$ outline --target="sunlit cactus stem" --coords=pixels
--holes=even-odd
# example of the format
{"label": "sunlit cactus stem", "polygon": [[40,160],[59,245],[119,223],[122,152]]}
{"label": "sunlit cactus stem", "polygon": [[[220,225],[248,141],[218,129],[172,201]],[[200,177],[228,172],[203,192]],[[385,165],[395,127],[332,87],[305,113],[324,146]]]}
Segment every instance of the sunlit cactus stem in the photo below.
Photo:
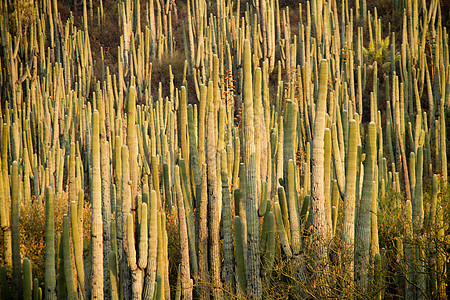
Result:
{"label": "sunlit cactus stem", "polygon": [[251,54],[250,41],[244,40],[244,111],[243,115],[244,121],[244,163],[247,167],[246,168],[247,186],[245,196],[245,205],[247,224],[247,291],[249,299],[260,299],[262,296],[260,272],[259,243],[259,221],[257,213],[257,198],[256,171],[256,159],[254,139],[253,91],[252,84],[252,73]]}
{"label": "sunlit cactus stem", "polygon": [[208,129],[207,144],[207,172],[208,194],[208,203],[210,212],[209,217],[209,230],[210,242],[209,246],[210,266],[213,286],[212,293],[214,298],[218,299],[222,298],[221,282],[220,277],[220,248],[219,241],[220,243],[219,231],[220,227],[219,212],[218,190],[217,181],[217,171],[216,154],[217,148],[216,143],[214,119],[214,103],[209,102],[207,122],[209,130]]}
{"label": "sunlit cactus stem", "polygon": [[138,246],[139,259],[137,254],[134,233],[134,223],[133,216],[130,212],[127,216],[127,226],[128,234],[127,232],[128,254],[127,252],[129,265],[132,273],[132,299],[142,299],[143,279],[143,270],[147,264],[148,237],[147,222],[147,203],[142,203],[141,211],[142,211],[140,228],[139,229],[139,248]]}
{"label": "sunlit cactus stem", "polygon": [[92,136],[92,183],[91,187],[92,207],[92,221],[91,225],[92,245],[92,288],[91,295],[93,299],[102,299],[104,294],[103,285],[103,233],[102,214],[101,209],[102,205],[101,180],[100,152],[99,131],[99,112],[95,109],[93,113]]}
{"label": "sunlit cactus stem", "polygon": [[72,233],[72,243],[74,250],[74,256],[77,273],[78,279],[78,283],[81,297],[84,298],[86,297],[85,292],[85,274],[83,256],[83,236],[80,236],[80,231],[79,227],[83,225],[79,223],[77,209],[77,205],[75,201],[70,202],[70,213]]}
{"label": "sunlit cactus stem", "polygon": [[187,227],[186,220],[185,208],[185,204],[183,200],[183,196],[180,179],[179,167],[177,165],[175,168],[175,184],[177,204],[178,209],[179,227],[180,242],[181,252],[181,268],[180,272],[181,280],[181,287],[183,298],[187,300],[192,298],[192,290],[190,276],[189,253],[189,248]]}
{"label": "sunlit cactus stem", "polygon": [[151,190],[148,208],[148,217],[148,254],[146,274],[145,273],[143,292],[143,299],[149,299],[153,298],[154,294],[154,289],[155,285],[157,256],[158,242],[158,227],[157,220],[158,216],[157,211],[157,199],[156,190]]}
{"label": "sunlit cactus stem", "polygon": [[231,201],[230,197],[228,177],[226,171],[224,168],[226,164],[226,157],[225,150],[222,150],[221,155],[222,166],[221,173],[222,195],[222,230],[224,237],[224,258],[223,273],[225,280],[227,290],[232,293],[235,293],[235,283],[234,266],[235,266],[232,225]]}
{"label": "sunlit cactus stem", "polygon": [[117,300],[119,299],[118,282],[118,269],[116,253],[113,251],[111,251],[108,256],[108,264],[110,271],[111,299],[113,300]]}
{"label": "sunlit cactus stem", "polygon": [[12,183],[11,188],[12,188],[11,195],[11,221],[12,243],[12,260],[13,286],[12,295],[14,299],[18,299],[22,298],[22,278],[21,273],[22,269],[21,265],[20,242],[19,211],[19,188],[20,184],[19,171],[19,165],[17,161],[12,162],[12,175],[11,179]]}
{"label": "sunlit cactus stem", "polygon": [[[326,123],[326,106],[328,78],[328,63],[325,59],[320,62],[319,85],[319,90],[317,98],[317,102],[314,121],[312,147],[311,174],[311,188],[310,211],[310,216],[312,221],[313,247],[311,255],[317,256],[316,267],[325,269],[328,265],[327,258],[327,246],[330,232],[332,228],[328,228],[325,216],[324,174],[324,135]],[[323,276],[318,275],[317,283],[321,285],[320,292],[323,296],[326,294],[327,287]]]}
{"label": "sunlit cactus stem", "polygon": [[39,281],[38,278],[34,278],[33,281],[33,295],[32,293],[33,300],[36,299],[40,300],[43,299],[42,293],[42,289],[39,285]]}
{"label": "sunlit cactus stem", "polygon": [[343,209],[342,240],[343,243],[342,248],[342,268],[345,272],[346,276],[344,283],[346,285],[353,284],[354,264],[354,243],[355,235],[354,231],[355,223],[355,204],[357,157],[357,145],[358,141],[357,137],[358,125],[355,120],[350,120],[348,157],[347,162],[346,186]]}
{"label": "sunlit cactus stem", "polygon": [[371,224],[373,188],[373,172],[375,163],[376,151],[376,128],[375,123],[370,122],[366,142],[366,154],[364,164],[364,178],[360,203],[356,219],[355,244],[355,280],[358,288],[366,292],[368,288],[369,264],[369,255],[371,234],[370,228]]}
{"label": "sunlit cactus stem", "polygon": [[45,290],[44,288],[45,299],[49,299],[53,300],[57,298],[56,291],[56,281],[55,258],[55,241],[54,218],[54,205],[52,188],[47,186],[46,193],[46,216],[45,221],[46,225],[45,238],[46,243],[45,258]]}
{"label": "sunlit cactus stem", "polygon": [[73,278],[72,267],[71,255],[70,238],[70,231],[69,216],[65,214],[63,217],[63,234],[62,241],[63,255],[64,273],[67,291],[67,299],[73,300],[77,298],[77,289],[75,283],[75,279]]}
{"label": "sunlit cactus stem", "polygon": [[[7,173],[0,171],[0,215],[1,229],[3,233],[3,247],[4,251],[3,256],[5,261],[4,262],[10,270],[12,262],[11,259],[12,259],[11,254],[11,233],[10,216],[9,209],[10,205],[8,203],[9,197],[9,182]],[[2,165],[2,161],[3,157],[0,157],[0,168]],[[4,176],[7,182],[8,183],[4,184]]]}
{"label": "sunlit cactus stem", "polygon": [[243,252],[243,244],[241,236],[242,236],[241,228],[242,228],[240,216],[235,216],[234,223],[234,229],[236,245],[236,277],[237,285],[236,287],[238,294],[243,294],[244,296],[247,286],[247,282],[245,274],[245,270],[244,261],[245,260]]}

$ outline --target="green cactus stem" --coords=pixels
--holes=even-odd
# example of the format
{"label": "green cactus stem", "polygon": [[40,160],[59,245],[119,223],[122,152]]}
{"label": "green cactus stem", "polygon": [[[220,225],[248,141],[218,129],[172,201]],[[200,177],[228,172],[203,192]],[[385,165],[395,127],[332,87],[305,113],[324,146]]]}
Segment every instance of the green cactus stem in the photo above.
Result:
{"label": "green cactus stem", "polygon": [[56,299],[56,281],[55,258],[55,223],[54,212],[53,193],[51,187],[47,187],[45,194],[46,201],[45,202],[45,291],[45,299],[49,299],[53,300]]}
{"label": "green cactus stem", "polygon": [[189,253],[189,247],[186,217],[185,208],[184,210],[185,204],[183,198],[179,168],[177,165],[175,168],[175,184],[177,204],[178,211],[179,227],[180,242],[181,252],[181,264],[180,269],[181,287],[183,299],[192,299],[192,288],[190,285],[190,276]]}
{"label": "green cactus stem", "polygon": [[[2,299],[11,299],[12,297],[10,292],[8,279],[7,276],[6,266],[5,265],[1,265],[3,266],[0,266],[0,275],[1,291],[1,295]],[[56,298],[57,297],[53,298],[56,299]]]}
{"label": "green cactus stem", "polygon": [[104,294],[103,283],[103,240],[102,207],[101,175],[100,154],[99,127],[99,112],[95,109],[93,113],[92,136],[92,183],[91,187],[92,203],[92,221],[91,225],[92,243],[92,286],[91,297],[94,299],[102,299]]}
{"label": "green cactus stem", "polygon": [[75,281],[73,277],[72,263],[71,258],[70,235],[70,229],[69,216],[65,214],[63,217],[63,235],[62,240],[63,254],[64,274],[66,283],[67,293],[67,298],[72,300],[77,298],[77,290],[75,285]]}
{"label": "green cactus stem", "polygon": [[[312,147],[311,174],[311,188],[310,211],[310,216],[312,224],[313,245],[311,255],[317,258],[314,263],[316,268],[322,269],[328,267],[327,250],[328,241],[330,237],[331,228],[328,228],[325,216],[324,174],[324,140],[326,108],[328,77],[328,61],[322,60],[320,64],[319,83],[319,91],[318,95],[314,121]],[[320,295],[327,295],[326,280],[323,276],[318,275],[316,283],[321,285]]]}
{"label": "green cactus stem", "polygon": [[28,258],[24,258],[23,261],[23,299],[26,300],[31,300],[32,298],[32,289],[33,285],[32,272],[32,267],[31,262]]}
{"label": "green cactus stem", "polygon": [[358,214],[356,219],[357,221],[355,235],[355,279],[357,287],[363,291],[367,292],[368,287],[369,263],[369,256],[371,236],[371,217],[373,186],[373,172],[375,163],[376,151],[376,128],[375,123],[371,122],[369,126],[366,144],[366,154],[364,164],[364,178],[361,197]]}
{"label": "green cactus stem", "polygon": [[12,162],[12,176],[11,180],[12,182],[11,186],[12,190],[11,201],[11,221],[12,243],[12,260],[13,286],[12,293],[13,299],[18,299],[22,298],[22,277],[21,273],[22,269],[21,264],[20,244],[19,209],[19,188],[20,184],[19,171],[19,165],[17,161]]}

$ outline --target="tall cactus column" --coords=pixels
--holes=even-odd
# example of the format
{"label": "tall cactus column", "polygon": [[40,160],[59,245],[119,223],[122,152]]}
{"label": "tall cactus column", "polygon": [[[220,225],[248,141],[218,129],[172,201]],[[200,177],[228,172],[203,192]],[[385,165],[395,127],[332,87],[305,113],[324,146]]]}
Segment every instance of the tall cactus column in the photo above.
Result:
{"label": "tall cactus column", "polygon": [[441,160],[441,168],[443,187],[446,188],[447,186],[448,177],[447,164],[447,157],[446,136],[446,128],[445,119],[444,102],[443,100],[440,106],[440,116],[439,120],[440,124],[440,138]]}
{"label": "tall cactus column", "polygon": [[122,170],[122,204],[122,247],[122,285],[124,298],[131,298],[131,291],[130,287],[131,275],[130,271],[128,267],[128,236],[127,238],[128,232],[127,228],[128,224],[127,218],[129,213],[131,213],[131,186],[130,181],[129,158],[129,153],[127,145],[123,145],[121,150]]}
{"label": "tall cactus column", "polygon": [[[314,250],[318,256],[318,262],[316,272],[321,272],[327,264],[327,247],[328,235],[331,231],[331,228],[327,228],[327,224],[325,215],[324,176],[324,135],[326,120],[326,107],[328,76],[328,64],[326,60],[322,60],[320,65],[319,84],[319,91],[314,123],[312,146],[312,165],[311,188],[311,200],[310,211],[312,223]],[[318,280],[322,281],[320,274]]]}
{"label": "tall cactus column", "polygon": [[[130,86],[128,91],[127,104],[128,109],[127,112],[127,134],[126,141],[129,151],[129,171],[131,190],[131,211],[134,215],[136,209],[135,200],[138,193],[137,189],[138,189],[139,174],[138,169],[138,145],[136,129],[136,90],[135,86]],[[125,214],[125,218],[128,218]]]}
{"label": "tall cactus column", "polygon": [[175,183],[177,204],[178,208],[179,230],[180,239],[181,255],[181,283],[183,299],[192,299],[192,290],[190,276],[189,251],[188,235],[186,221],[186,216],[181,185],[181,181],[179,172],[179,168],[177,165],[175,168]]}
{"label": "tall cactus column", "polygon": [[144,300],[153,297],[154,293],[155,281],[156,276],[157,250],[158,243],[157,236],[158,236],[157,221],[158,216],[157,211],[157,195],[155,190],[150,191],[150,196],[148,208],[148,253],[146,274],[144,279],[143,296]]}
{"label": "tall cactus column", "polygon": [[[106,127],[106,121],[105,102],[100,89],[97,94],[97,106],[99,113],[99,126],[101,162],[101,177],[102,199],[102,209],[103,231],[104,274],[104,280],[105,286],[110,286],[109,280],[108,254],[111,250],[110,232],[111,212],[111,171],[110,162],[109,145]],[[110,290],[105,288],[106,298],[110,297]]]}
{"label": "tall cactus column", "polygon": [[254,138],[253,90],[252,83],[252,73],[250,41],[245,39],[244,44],[244,135],[244,162],[247,166],[246,170],[247,182],[245,197],[245,203],[247,223],[247,292],[249,299],[261,299],[262,293],[260,273],[259,240],[259,222],[256,203],[257,199],[256,190],[256,160]]}
{"label": "tall cactus column", "polygon": [[12,263],[12,247],[11,224],[11,217],[9,212],[10,206],[10,195],[9,191],[10,187],[9,182],[8,168],[7,155],[7,130],[7,126],[5,123],[4,125],[2,137],[2,151],[0,161],[0,209],[1,227],[3,234],[3,255],[4,261],[7,267],[11,269]]}
{"label": "tall cactus column", "polygon": [[200,298],[203,299],[209,299],[209,289],[207,285],[209,285],[208,272],[208,234],[207,217],[208,203],[207,180],[207,165],[203,163],[201,171],[202,179],[200,203],[198,218],[199,220],[198,243],[198,252],[199,274],[199,281],[205,284],[200,284],[198,289]]}
{"label": "tall cactus column", "polygon": [[371,122],[368,129],[368,133],[366,141],[366,155],[364,163],[364,178],[361,197],[357,219],[355,238],[355,279],[358,289],[363,292],[367,292],[369,285],[369,255],[371,235],[371,226],[373,183],[373,173],[376,156],[376,127],[375,123]]}
{"label": "tall cactus column", "polygon": [[142,299],[143,283],[143,275],[144,269],[147,265],[148,253],[148,239],[147,214],[148,210],[147,205],[144,201],[141,206],[140,224],[138,224],[139,234],[138,232],[139,240],[139,244],[138,248],[139,258],[136,249],[136,244],[134,234],[134,223],[133,216],[130,212],[127,216],[127,228],[128,258],[129,264],[132,274],[132,295],[133,299]]}
{"label": "tall cactus column", "polygon": [[357,152],[358,142],[358,126],[357,121],[351,119],[350,123],[349,138],[349,142],[346,177],[345,192],[343,212],[342,239],[342,269],[345,273],[345,278],[344,285],[353,283],[354,263],[354,249],[355,227],[355,211],[356,189]]}
{"label": "tall cactus column", "polygon": [[221,153],[221,163],[222,167],[221,169],[222,191],[223,206],[222,211],[222,230],[224,238],[223,250],[224,252],[223,277],[225,280],[226,289],[232,293],[236,292],[235,291],[235,285],[234,264],[235,266],[233,238],[232,231],[232,224],[231,203],[226,165],[226,151],[223,149]]}
{"label": "tall cactus column", "polygon": [[91,191],[92,199],[92,224],[91,226],[92,238],[92,299],[103,299],[103,228],[101,208],[102,197],[101,192],[100,148],[99,137],[99,113],[96,109],[93,113],[92,140],[92,170],[93,178],[91,186],[92,192]]}
{"label": "tall cactus column", "polygon": [[12,180],[11,215],[12,241],[12,249],[13,283],[13,299],[21,299],[22,289],[21,263],[20,252],[20,238],[19,215],[19,188],[20,184],[19,173],[19,166],[17,161],[14,161],[12,165]]}
{"label": "tall cactus column", "polygon": [[72,230],[72,240],[74,251],[74,257],[77,273],[81,297],[81,298],[86,299],[85,290],[85,278],[83,256],[83,235],[80,235],[80,227],[82,227],[82,224],[78,218],[78,211],[77,204],[74,200],[70,204],[70,214]]}
{"label": "tall cactus column", "polygon": [[208,106],[208,113],[207,122],[209,130],[207,138],[207,174],[208,196],[208,201],[210,212],[209,218],[210,222],[209,232],[210,236],[210,245],[209,249],[211,270],[213,289],[213,295],[214,299],[222,299],[222,294],[220,276],[220,241],[219,232],[220,228],[219,211],[219,204],[218,197],[216,152],[217,148],[216,146],[214,124],[214,105],[211,101]]}
{"label": "tall cactus column", "polygon": [[46,244],[45,257],[45,288],[44,293],[45,299],[55,300],[57,299],[56,290],[56,281],[55,258],[55,243],[54,220],[54,212],[53,193],[51,187],[47,187],[46,192],[46,225],[45,240]]}

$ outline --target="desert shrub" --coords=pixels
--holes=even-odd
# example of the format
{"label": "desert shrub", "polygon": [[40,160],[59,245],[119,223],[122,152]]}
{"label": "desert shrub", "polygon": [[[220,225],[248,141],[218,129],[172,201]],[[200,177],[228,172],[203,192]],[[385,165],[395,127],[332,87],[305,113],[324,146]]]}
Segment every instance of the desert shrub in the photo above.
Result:
{"label": "desert shrub", "polygon": [[[22,207],[20,224],[21,232],[21,256],[29,258],[33,265],[33,276],[39,279],[40,283],[44,280],[45,268],[45,217],[45,198],[34,200],[31,205]],[[55,196],[54,201],[54,209],[55,233],[62,231],[62,223],[63,215],[68,213],[68,193],[64,193]],[[84,202],[84,218],[83,229],[86,242],[90,239],[91,207],[89,202]]]}
{"label": "desert shrub", "polygon": [[25,33],[29,26],[35,22],[37,16],[36,12],[34,8],[34,1],[30,0],[21,0],[17,1],[14,1],[10,7],[9,19],[9,23],[10,29],[13,34],[20,34]]}
{"label": "desert shrub", "polygon": [[[184,85],[183,78],[185,62],[185,55],[183,51],[176,50],[172,55],[166,54],[162,56],[160,61],[157,57],[152,60],[152,95],[154,99],[158,99],[158,94],[159,84],[161,83],[163,97],[169,96],[170,92],[169,90],[170,84],[169,70],[169,66],[171,66],[173,78],[174,87],[180,88],[181,85]],[[190,76],[185,79],[188,81],[188,101],[190,102],[195,99],[196,99],[195,92],[193,77]]]}

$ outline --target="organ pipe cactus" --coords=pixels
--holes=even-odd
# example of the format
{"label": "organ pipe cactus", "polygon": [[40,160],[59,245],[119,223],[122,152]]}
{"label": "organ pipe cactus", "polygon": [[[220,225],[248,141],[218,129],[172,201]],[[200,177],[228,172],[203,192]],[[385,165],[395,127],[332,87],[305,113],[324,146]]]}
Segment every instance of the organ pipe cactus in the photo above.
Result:
{"label": "organ pipe cactus", "polygon": [[244,153],[245,159],[244,161],[247,166],[246,171],[246,184],[245,203],[247,223],[247,293],[251,299],[261,299],[261,292],[260,265],[260,259],[258,254],[259,250],[259,224],[257,212],[256,166],[255,155],[253,113],[253,96],[250,42],[247,39],[244,43],[244,132]]}
{"label": "organ pipe cactus", "polygon": [[155,287],[157,261],[158,239],[158,233],[157,220],[158,216],[157,211],[157,197],[156,192],[157,191],[153,190],[150,192],[150,196],[148,208],[149,212],[148,213],[148,250],[147,267],[144,280],[143,297],[146,299],[152,298],[155,292],[154,285]]}
{"label": "organ pipe cactus", "polygon": [[92,241],[92,295],[93,299],[103,299],[103,291],[103,231],[101,207],[102,198],[101,189],[100,148],[99,137],[99,112],[95,109],[93,113],[92,136],[92,177],[93,175],[92,184],[92,223],[91,227]]}
{"label": "organ pipe cactus", "polygon": [[281,211],[279,202],[275,202],[274,205],[274,210],[277,227],[277,229],[280,239],[281,245],[287,257],[291,257],[292,256],[292,252],[287,236],[286,231],[283,224]]}
{"label": "organ pipe cactus", "polygon": [[77,272],[78,280],[78,284],[80,291],[80,293],[84,299],[85,296],[85,274],[83,256],[83,235],[80,236],[80,229],[78,228],[82,226],[79,221],[78,216],[78,211],[77,204],[74,200],[70,204],[70,214],[72,234],[72,242],[74,254],[74,258]]}
{"label": "organ pipe cactus", "polygon": [[235,216],[234,223],[234,229],[236,240],[236,269],[237,289],[239,293],[244,294],[247,286],[247,282],[245,274],[244,258],[243,251],[243,243],[241,238],[242,234],[242,227],[241,220],[240,216]]}
{"label": "organ pipe cactus", "polygon": [[32,298],[32,288],[33,284],[32,273],[32,268],[30,260],[28,258],[24,258],[23,261],[23,291],[22,296],[23,294],[23,299],[31,300]]}
{"label": "organ pipe cactus", "polygon": [[[128,259],[130,266],[133,278],[132,293],[134,299],[142,299],[143,275],[144,270],[147,265],[148,252],[148,241],[147,218],[147,213],[148,211],[146,203],[142,203],[141,208],[141,214],[139,228],[139,238],[138,255],[136,249],[136,245],[134,235],[134,223],[133,216],[131,213],[127,215],[127,227]],[[137,257],[139,254],[139,258]]]}
{"label": "organ pipe cactus", "polygon": [[137,189],[139,181],[138,164],[138,145],[136,133],[136,89],[134,86],[130,86],[127,97],[127,138],[126,142],[129,150],[129,169],[130,173],[131,193],[131,209],[133,213],[136,208],[134,199],[135,199],[138,193]]}
{"label": "organ pipe cactus", "polygon": [[[108,29],[102,1],[98,2],[98,25],[93,23],[94,4],[83,3],[83,26],[78,28],[72,16],[62,21],[57,7],[66,5],[55,0],[24,7],[13,1],[0,7],[1,86],[0,117],[1,152],[0,159],[0,221],[4,267],[1,272],[3,298],[30,296],[31,284],[27,260],[20,269],[23,234],[28,208],[46,205],[44,298],[170,298],[171,274],[179,256],[173,256],[171,235],[182,233],[183,262],[180,267],[180,285],[186,298],[232,297],[269,298],[287,282],[274,275],[278,261],[294,272],[298,296],[335,297],[338,289],[364,297],[382,298],[385,292],[408,298],[446,298],[445,287],[445,199],[447,165],[445,109],[449,100],[448,35],[441,12],[446,4],[442,1],[394,1],[394,9],[398,10],[401,39],[394,39],[399,32],[384,32],[378,12],[364,0],[335,6],[334,2],[312,1],[294,10],[275,1],[255,1],[248,5],[220,0],[213,9],[203,0],[187,2],[181,23],[188,25],[183,46],[174,43],[178,13],[175,1],[148,1],[147,22],[139,21],[144,10],[136,0],[118,1],[119,25],[124,27],[117,49],[118,68],[108,68],[110,49],[91,50],[91,38]],[[376,233],[385,234],[384,220],[398,209],[407,211],[405,237],[391,237],[399,242],[397,263],[406,266],[406,288],[402,287],[400,271],[385,280],[398,287],[383,290],[383,271],[386,259]],[[64,208],[64,229],[56,240],[53,210]],[[443,180],[440,192],[435,174],[431,204],[427,205],[427,184],[434,172],[439,172]],[[385,208],[393,192],[405,193],[407,202],[398,201],[390,211]],[[178,50],[184,50],[184,74],[178,71]],[[334,263],[335,242],[340,246],[340,262]],[[298,33],[293,29],[292,16],[299,13]],[[90,221],[91,239],[84,239],[84,228]],[[52,207],[45,194],[48,187],[56,202]],[[367,62],[364,42],[376,60]],[[20,289],[20,272],[26,268],[26,280]],[[13,274],[10,296],[6,273]],[[179,230],[184,220],[188,237]],[[83,220],[90,207],[92,220]],[[39,299],[38,281],[32,290]],[[101,58],[97,69],[94,63],[97,55]],[[168,70],[168,85],[162,80]]]}
{"label": "organ pipe cactus", "polygon": [[294,164],[293,160],[289,160],[287,167],[288,167],[289,196],[288,205],[287,204],[289,215],[289,219],[291,243],[292,249],[294,254],[296,255],[300,253],[301,245],[302,244],[300,232],[300,225],[298,203],[297,198],[297,194],[295,189]]}
{"label": "organ pipe cactus", "polygon": [[312,158],[311,163],[312,167],[311,188],[310,213],[312,220],[312,231],[314,242],[314,247],[317,252],[319,263],[323,268],[327,265],[327,261],[326,254],[327,250],[326,245],[332,228],[327,228],[327,223],[325,219],[325,199],[323,187],[324,179],[324,142],[325,120],[328,77],[328,61],[322,60],[320,64],[319,85],[319,92],[318,96],[314,122],[313,133]]}
{"label": "organ pipe cactus", "polygon": [[231,200],[230,196],[227,172],[223,169],[226,167],[226,151],[222,149],[221,155],[222,167],[221,171],[222,193],[222,202],[223,206],[222,211],[222,230],[224,238],[224,257],[223,276],[225,280],[227,290],[231,293],[235,294],[235,283],[234,268],[235,262],[233,242],[232,224]]}
{"label": "organ pipe cactus", "polygon": [[6,299],[11,298],[7,276],[5,264],[0,267],[0,278],[2,287],[1,294],[2,298]]}
{"label": "organ pipe cactus", "polygon": [[[105,102],[109,101],[104,99],[106,95],[98,91],[97,94],[97,106],[99,114],[99,132],[100,148],[101,188],[102,199],[101,203],[102,217],[102,221],[103,247],[104,285],[109,286],[109,278],[108,255],[111,250],[110,239],[111,205],[111,180],[110,157],[110,150],[107,131],[106,128],[106,117],[107,115]],[[109,298],[109,289],[105,289],[105,297]]]}
{"label": "organ pipe cactus", "polygon": [[12,256],[13,278],[13,298],[17,299],[21,298],[22,294],[22,278],[21,274],[22,266],[21,268],[20,239],[19,214],[19,184],[20,186],[19,177],[19,166],[17,161],[14,161],[12,165],[12,180],[11,189],[12,187],[11,196],[11,221],[12,243]]}
{"label": "organ pipe cactus", "polygon": [[76,299],[77,295],[75,281],[73,277],[72,266],[71,256],[70,239],[70,230],[69,219],[68,215],[63,215],[63,234],[62,239],[63,259],[63,263],[64,267],[63,268],[67,291],[67,298],[73,300],[71,299]]}
{"label": "organ pipe cactus", "polygon": [[177,201],[178,213],[180,228],[180,242],[182,259],[181,262],[181,282],[183,299],[192,299],[192,288],[190,285],[191,282],[190,277],[189,254],[188,231],[187,233],[186,216],[184,206],[183,195],[181,187],[181,181],[179,171],[179,167],[175,166],[175,173],[176,195]]}
{"label": "organ pipe cactus", "polygon": [[326,221],[328,225],[326,226],[333,229],[332,222],[332,216],[331,209],[332,211],[331,190],[331,169],[332,165],[331,160],[332,154],[331,147],[332,149],[331,136],[331,131],[327,128],[324,133],[324,185],[325,207],[325,215]]}
{"label": "organ pipe cactus", "polygon": [[366,154],[364,164],[364,180],[362,190],[362,194],[356,219],[355,244],[355,272],[358,271],[355,275],[355,280],[358,288],[366,292],[368,288],[369,255],[371,235],[370,229],[371,223],[371,215],[373,187],[373,171],[376,163],[375,159],[376,155],[376,130],[375,123],[370,122],[366,142]]}
{"label": "organ pipe cactus", "polygon": [[[209,298],[209,290],[207,286],[209,282],[208,275],[208,230],[207,226],[208,196],[207,169],[206,164],[203,164],[201,169],[202,175],[201,191],[199,213],[198,247],[199,278],[199,281],[203,283],[199,287],[199,293],[200,297]],[[240,238],[235,240],[239,242]]]}
{"label": "organ pipe cactus", "polygon": [[108,256],[108,265],[110,269],[110,275],[111,295],[111,299],[115,300],[119,299],[118,282],[118,269],[116,253],[115,251],[111,251]]}
{"label": "organ pipe cactus", "polygon": [[46,192],[46,229],[45,238],[46,242],[45,261],[45,299],[56,299],[56,281],[55,258],[55,243],[54,220],[54,210],[53,193],[51,187],[47,187]]}
{"label": "organ pipe cactus", "polygon": [[356,184],[357,154],[357,130],[358,123],[354,120],[350,120],[349,139],[348,157],[347,161],[346,188],[345,193],[343,210],[342,241],[343,244],[342,249],[342,266],[343,270],[346,270],[346,279],[345,284],[351,283],[353,281],[354,267],[354,250],[355,206]]}
{"label": "organ pipe cactus", "polygon": [[211,211],[210,216],[209,228],[210,244],[210,252],[209,250],[213,289],[213,296],[216,300],[222,297],[220,274],[220,262],[219,239],[219,210],[217,178],[216,159],[216,144],[214,126],[214,103],[210,102],[208,106],[208,119],[207,124],[210,129],[207,138],[207,166],[208,198],[208,203]]}
{"label": "organ pipe cactus", "polygon": [[42,293],[42,289],[43,288],[39,287],[39,280],[36,278],[34,278],[33,281],[33,299],[35,299],[39,300],[43,299]]}
{"label": "organ pipe cactus", "polygon": [[190,161],[190,165],[194,176],[195,189],[194,190],[195,202],[197,209],[200,205],[196,203],[199,201],[201,193],[201,169],[197,145],[197,140],[195,132],[195,128],[194,119],[193,109],[192,105],[187,106],[188,120],[189,144]]}
{"label": "organ pipe cactus", "polygon": [[[12,263],[11,260],[11,235],[10,218],[9,209],[10,205],[8,203],[9,195],[9,191],[6,189],[9,188],[9,183],[8,176],[3,171],[0,175],[0,217],[1,227],[4,237],[3,243],[5,264],[10,268]],[[4,175],[6,175],[6,180],[7,184],[4,184]],[[0,165],[3,158],[4,157],[0,157]]]}
{"label": "organ pipe cactus", "polygon": [[181,174],[183,179],[182,184],[184,192],[184,196],[182,198],[184,202],[188,233],[189,239],[188,238],[189,244],[190,256],[192,272],[195,277],[198,273],[198,267],[196,251],[196,244],[194,215],[192,205],[191,196],[188,190],[187,185],[188,185],[187,180],[187,173],[184,159],[180,159],[179,163],[180,169]]}

